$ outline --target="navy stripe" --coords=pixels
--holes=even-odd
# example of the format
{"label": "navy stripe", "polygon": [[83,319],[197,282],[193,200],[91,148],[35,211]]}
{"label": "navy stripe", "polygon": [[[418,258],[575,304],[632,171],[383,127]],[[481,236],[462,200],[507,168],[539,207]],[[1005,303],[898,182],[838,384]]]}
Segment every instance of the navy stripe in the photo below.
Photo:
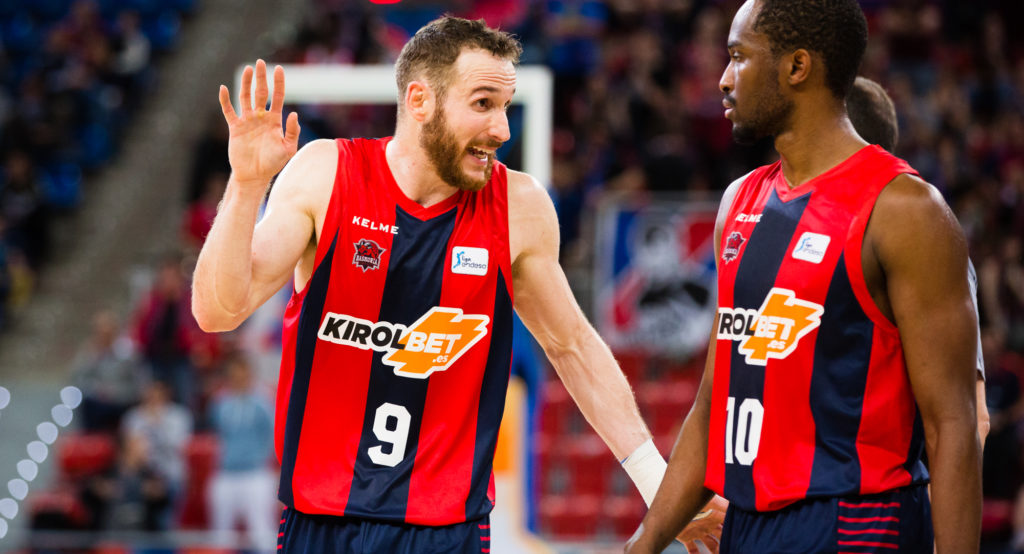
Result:
{"label": "navy stripe", "polygon": [[816,446],[807,496],[855,493],[860,489],[861,473],[856,445],[872,348],[873,323],[863,311],[852,289],[846,269],[844,252],[836,265],[824,304],[827,308],[821,319],[814,351],[814,372],[811,378],[809,402],[816,429]]}
{"label": "navy stripe", "polygon": [[[379,517],[389,519],[405,519],[410,480],[417,452],[418,440],[429,380],[395,375],[394,368],[381,363],[383,353],[374,352],[362,432],[354,469],[354,474],[346,514]],[[409,326],[432,308],[440,304],[447,247],[455,225],[456,209],[423,222],[397,207],[395,225],[402,231],[394,237],[378,320]],[[369,457],[368,450],[379,446],[385,454],[390,452],[391,444],[378,439],[373,432],[376,411],[384,402],[404,407],[412,417],[404,457],[394,468],[376,464]],[[388,429],[393,429],[394,420],[389,417]]]}
{"label": "navy stripe", "polygon": [[496,444],[507,392],[512,351],[513,327],[512,303],[503,273],[499,268],[497,275],[497,281],[491,333],[491,344],[481,386],[473,460],[471,485],[466,504],[466,519],[476,519],[489,513],[493,506],[487,496]]}
{"label": "navy stripe", "polygon": [[[761,220],[754,228],[743,253],[734,283],[734,308],[760,309],[769,292],[774,286],[778,272],[786,256],[791,239],[809,202],[811,194],[783,203],[774,189],[764,208]],[[744,356],[738,352],[739,342],[734,341],[731,348],[729,396],[736,397],[734,414],[744,399],[753,398],[763,401],[765,370],[763,366],[747,365]],[[734,446],[734,463],[726,464],[725,497],[736,500],[743,508],[754,509],[756,500],[751,466],[742,466],[735,458],[736,437],[726,437]],[[739,426],[734,418],[733,434]]]}
{"label": "navy stripe", "polygon": [[910,473],[911,477],[912,483],[919,484],[927,482],[929,478],[929,472],[924,462],[926,458],[925,441],[922,416],[915,403],[915,417],[912,429],[912,434],[909,446],[907,459],[903,467]]}
{"label": "navy stripe", "polygon": [[296,336],[296,346],[292,386],[289,395],[282,452],[282,463],[278,498],[287,506],[294,507],[292,481],[303,421],[317,340],[317,335],[330,281],[333,257],[338,237],[337,231],[330,247],[309,281],[299,318]]}

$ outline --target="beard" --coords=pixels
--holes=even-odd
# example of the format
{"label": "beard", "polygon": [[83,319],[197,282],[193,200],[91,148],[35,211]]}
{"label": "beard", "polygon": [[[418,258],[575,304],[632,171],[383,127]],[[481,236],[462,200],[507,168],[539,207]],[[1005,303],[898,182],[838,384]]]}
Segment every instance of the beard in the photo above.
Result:
{"label": "beard", "polygon": [[[746,145],[752,144],[763,137],[775,137],[783,132],[794,109],[793,101],[784,97],[781,93],[780,87],[774,75],[770,74],[763,88],[765,92],[757,97],[756,105],[751,109],[752,115],[744,121],[734,121],[732,135],[735,142]],[[728,101],[734,105],[734,113],[739,113],[734,98],[727,96]]]}
{"label": "beard", "polygon": [[481,190],[488,182],[492,174],[494,160],[492,156],[488,157],[482,180],[471,178],[462,167],[462,159],[467,153],[466,147],[461,147],[447,124],[445,113],[439,102],[431,119],[425,123],[420,136],[420,145],[426,152],[439,177],[446,183],[461,190],[473,192]]}

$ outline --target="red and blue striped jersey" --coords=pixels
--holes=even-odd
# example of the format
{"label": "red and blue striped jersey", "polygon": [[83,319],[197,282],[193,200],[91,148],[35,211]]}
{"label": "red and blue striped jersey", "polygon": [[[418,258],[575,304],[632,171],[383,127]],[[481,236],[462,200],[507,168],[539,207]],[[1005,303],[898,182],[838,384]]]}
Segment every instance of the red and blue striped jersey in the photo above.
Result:
{"label": "red and blue striped jersey", "polygon": [[511,365],[512,299],[506,168],[496,161],[490,181],[480,192],[460,191],[442,202],[425,208],[407,198],[395,182],[384,155],[388,139],[337,140],[339,159],[335,184],[318,245],[312,277],[305,289],[294,294],[285,312],[283,357],[278,392],[276,449],[282,466],[279,498],[286,505],[306,514],[328,514],[435,526],[481,518],[493,508],[492,463]]}
{"label": "red and blue striped jersey", "polygon": [[718,315],[706,485],[744,510],[776,510],[803,498],[877,493],[928,480],[923,462],[923,431],[906,370],[899,331],[874,304],[863,276],[861,254],[865,229],[880,191],[900,173],[917,174],[910,166],[876,146],[867,146],[828,172],[794,189],[789,188],[778,163],[756,169],[740,184],[723,228],[719,266]]}

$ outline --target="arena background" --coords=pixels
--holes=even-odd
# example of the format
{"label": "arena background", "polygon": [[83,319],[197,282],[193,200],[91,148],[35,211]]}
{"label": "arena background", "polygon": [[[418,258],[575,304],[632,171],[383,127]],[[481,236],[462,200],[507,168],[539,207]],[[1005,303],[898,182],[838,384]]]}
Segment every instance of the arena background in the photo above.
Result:
{"label": "arena background", "polygon": [[[382,6],[363,0],[0,0],[0,552],[229,552],[250,547],[250,534],[213,534],[207,497],[221,454],[213,422],[216,406],[237,383],[228,368],[250,366],[256,395],[272,400],[277,360],[280,296],[237,332],[214,336],[199,333],[186,308],[191,267],[227,179],[226,130],[215,99],[218,84],[233,84],[238,67],[259,58],[287,64],[389,64],[415,28],[444,12],[476,18],[517,34],[524,44],[523,64],[545,66],[553,77],[550,191],[561,219],[562,260],[578,299],[615,349],[660,449],[666,454],[695,393],[714,284],[709,240],[715,203],[726,183],[774,157],[769,142],[746,148],[732,144],[716,84],[726,62],[725,37],[737,0],[464,0],[449,2],[412,0]],[[1024,3],[1013,0],[864,0],[872,34],[861,73],[882,83],[896,101],[902,135],[897,151],[943,192],[968,236],[980,283],[979,299],[992,427],[985,450],[983,552],[1024,550],[1021,379],[1024,373],[1024,40],[1013,26],[1024,19]],[[510,406],[496,463],[500,482],[494,551],[616,552],[644,514],[643,502],[520,327]],[[393,105],[298,105],[303,142],[320,137],[389,135],[394,126]],[[169,423],[153,432],[167,450],[148,456],[123,439],[128,410],[154,401],[153,376],[169,382],[179,408],[159,411]],[[510,115],[514,137],[500,155],[513,168],[522,164],[523,109]],[[266,437],[256,433],[251,443],[263,447],[264,468],[275,471]]]}

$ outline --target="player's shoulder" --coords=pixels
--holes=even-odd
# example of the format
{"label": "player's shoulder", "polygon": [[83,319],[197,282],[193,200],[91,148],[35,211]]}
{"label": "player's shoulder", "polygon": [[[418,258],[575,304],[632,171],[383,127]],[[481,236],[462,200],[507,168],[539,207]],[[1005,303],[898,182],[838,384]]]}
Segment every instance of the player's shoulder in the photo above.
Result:
{"label": "player's shoulder", "polygon": [[552,203],[547,191],[539,181],[531,175],[516,170],[508,169],[507,174],[508,191],[510,208],[524,208],[529,209]]}
{"label": "player's shoulder", "polygon": [[[903,214],[906,218],[923,217],[927,218],[942,215],[952,217],[952,213],[941,193],[936,187],[916,175],[908,173],[901,173],[892,179],[880,192],[874,210],[876,215],[884,218],[889,215],[896,216]],[[908,219],[898,217],[892,221],[900,221],[907,222]]]}

